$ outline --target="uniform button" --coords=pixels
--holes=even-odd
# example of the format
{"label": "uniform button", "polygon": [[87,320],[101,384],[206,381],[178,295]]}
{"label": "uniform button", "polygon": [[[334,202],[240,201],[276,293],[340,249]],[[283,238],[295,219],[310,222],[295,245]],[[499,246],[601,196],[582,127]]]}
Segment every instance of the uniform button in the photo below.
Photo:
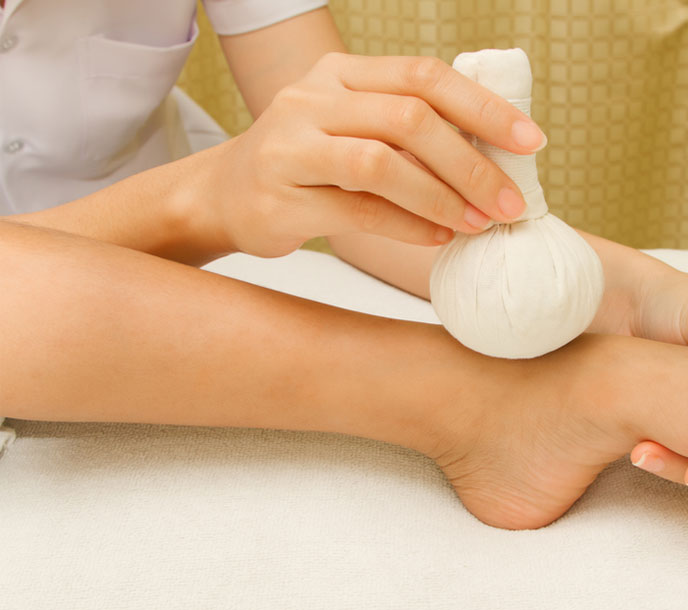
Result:
{"label": "uniform button", "polygon": [[5,145],[3,149],[6,153],[11,154],[17,153],[23,149],[24,145],[23,141],[19,140],[14,140],[9,142]]}
{"label": "uniform button", "polygon": [[0,52],[7,52],[16,46],[18,39],[15,35],[11,35],[3,38],[0,42]]}

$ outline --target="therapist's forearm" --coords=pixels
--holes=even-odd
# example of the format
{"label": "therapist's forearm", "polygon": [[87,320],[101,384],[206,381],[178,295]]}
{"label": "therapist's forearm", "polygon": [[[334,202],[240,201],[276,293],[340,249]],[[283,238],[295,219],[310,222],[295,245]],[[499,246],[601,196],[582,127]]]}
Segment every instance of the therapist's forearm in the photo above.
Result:
{"label": "therapist's forearm", "polygon": [[[342,236],[333,236],[329,238],[330,245],[337,255],[362,270],[386,282],[425,299],[430,299],[430,274],[439,247],[425,247],[408,244],[369,234],[351,234]],[[597,314],[588,330],[592,332],[628,334],[622,328],[626,319],[638,308],[638,294],[642,293],[645,278],[649,275],[661,273],[658,262],[637,250],[589,233],[577,231],[597,253],[602,263],[605,277],[605,293]]]}
{"label": "therapist's forearm", "polygon": [[220,36],[220,42],[235,80],[253,117],[257,118],[270,103],[277,91],[303,77],[317,61],[321,57],[329,52],[348,52],[328,8],[323,7],[264,28],[243,34],[230,36]]}
{"label": "therapist's forearm", "polygon": [[429,279],[435,257],[439,248],[419,246],[369,234],[359,233],[327,237],[330,245],[337,256],[358,268],[390,284],[424,299],[429,299]]}
{"label": "therapist's forearm", "polygon": [[206,229],[201,230],[196,224],[201,215],[192,207],[200,203],[199,198],[186,196],[186,185],[194,170],[196,161],[193,156],[179,161],[161,166],[130,177],[80,199],[42,211],[6,217],[14,222],[58,230],[137,250],[179,262],[199,266],[228,253],[225,249],[215,246]]}

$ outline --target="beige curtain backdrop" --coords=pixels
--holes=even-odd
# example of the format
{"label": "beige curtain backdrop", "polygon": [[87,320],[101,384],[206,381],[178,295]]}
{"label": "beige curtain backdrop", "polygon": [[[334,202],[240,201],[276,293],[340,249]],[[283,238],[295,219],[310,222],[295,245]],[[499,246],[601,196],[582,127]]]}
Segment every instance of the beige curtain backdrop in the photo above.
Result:
{"label": "beige curtain backdrop", "polygon": [[[436,55],[450,64],[458,52],[519,46],[529,54],[534,74],[533,115],[549,136],[549,146],[538,155],[539,175],[552,211],[574,226],[635,247],[688,248],[688,0],[331,0],[330,7],[350,52],[371,55]],[[179,82],[232,136],[248,128],[252,120],[228,71],[217,42],[204,14],[198,11],[202,33]]]}

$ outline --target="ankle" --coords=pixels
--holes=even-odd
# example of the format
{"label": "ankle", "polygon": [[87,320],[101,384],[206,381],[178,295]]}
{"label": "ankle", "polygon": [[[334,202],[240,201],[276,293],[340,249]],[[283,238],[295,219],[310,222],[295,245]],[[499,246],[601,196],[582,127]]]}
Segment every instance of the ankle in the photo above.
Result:
{"label": "ankle", "polygon": [[[425,405],[423,410],[426,415],[424,432],[416,449],[429,456],[443,468],[449,459],[453,462],[461,461],[459,456],[466,456],[476,449],[479,438],[494,433],[493,424],[499,421],[503,409],[510,409],[521,394],[520,388],[528,384],[528,375],[523,373],[531,361],[510,360],[488,357],[464,347],[438,326],[437,350],[435,359],[432,363],[434,378],[432,386],[425,384]],[[430,378],[430,372],[425,378]]]}

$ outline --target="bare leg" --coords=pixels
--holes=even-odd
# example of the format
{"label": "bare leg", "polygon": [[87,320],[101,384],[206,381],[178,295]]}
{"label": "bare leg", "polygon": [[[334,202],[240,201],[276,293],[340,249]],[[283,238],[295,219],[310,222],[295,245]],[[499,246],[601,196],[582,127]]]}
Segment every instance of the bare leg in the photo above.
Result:
{"label": "bare leg", "polygon": [[629,337],[588,335],[543,358],[523,362],[487,358],[462,347],[439,326],[379,318],[330,307],[263,289],[142,253],[49,230],[0,222],[0,258],[3,262],[0,297],[0,406],[7,417],[75,421],[117,421],[320,430],[364,436],[412,447],[436,460],[469,510],[485,522],[500,527],[523,528],[544,526],[564,513],[609,462],[627,453],[639,441],[650,437],[688,456],[688,403],[688,349]]}
{"label": "bare leg", "polygon": [[116,421],[277,428],[334,431],[392,441],[415,447],[429,430],[432,410],[449,402],[463,402],[455,387],[456,375],[471,374],[472,353],[459,347],[440,327],[364,315],[289,296],[128,249],[51,230],[0,221],[0,258],[3,262],[0,295],[0,410],[6,417],[75,421]]}

